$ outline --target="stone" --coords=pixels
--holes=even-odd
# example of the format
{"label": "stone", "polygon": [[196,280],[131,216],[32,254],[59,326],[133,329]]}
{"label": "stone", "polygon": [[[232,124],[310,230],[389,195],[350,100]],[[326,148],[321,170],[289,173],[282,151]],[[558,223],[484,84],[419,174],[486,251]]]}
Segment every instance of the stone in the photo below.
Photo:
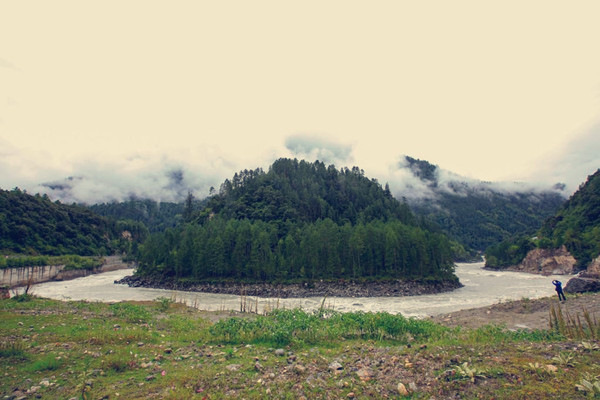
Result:
{"label": "stone", "polygon": [[402,396],[408,396],[409,394],[408,390],[407,390],[405,385],[401,382],[399,384],[398,382],[397,389],[398,393]]}
{"label": "stone", "polygon": [[573,273],[576,263],[575,259],[564,246],[557,249],[543,249],[537,248],[529,251],[524,260],[518,265],[507,268],[507,270],[521,272],[545,275],[564,275]]}
{"label": "stone", "polygon": [[301,374],[305,372],[306,371],[306,367],[302,366],[304,365],[297,364],[295,365],[294,365],[293,369],[296,373]]}
{"label": "stone", "polygon": [[564,289],[565,293],[575,293],[592,292],[596,292],[600,291],[600,279],[575,277],[570,279]]}
{"label": "stone", "polygon": [[358,377],[362,380],[361,381],[365,382],[369,381],[372,377],[372,371],[368,368],[362,368],[357,371],[357,373]]}
{"label": "stone", "polygon": [[339,362],[334,362],[330,364],[329,363],[328,369],[331,371],[340,371],[344,368],[343,367]]}
{"label": "stone", "polygon": [[555,373],[558,372],[558,367],[554,366],[556,365],[549,364],[545,366],[546,370],[551,373]]}
{"label": "stone", "polygon": [[239,364],[229,364],[231,365],[227,365],[226,368],[227,369],[230,371],[236,371],[240,369],[241,367],[241,365]]}
{"label": "stone", "polygon": [[600,279],[600,256],[599,256],[590,263],[585,271],[582,271],[579,275],[579,277],[586,278],[591,278]]}
{"label": "stone", "polygon": [[283,356],[285,355],[285,351],[282,349],[279,349],[275,350],[275,355],[279,356]]}

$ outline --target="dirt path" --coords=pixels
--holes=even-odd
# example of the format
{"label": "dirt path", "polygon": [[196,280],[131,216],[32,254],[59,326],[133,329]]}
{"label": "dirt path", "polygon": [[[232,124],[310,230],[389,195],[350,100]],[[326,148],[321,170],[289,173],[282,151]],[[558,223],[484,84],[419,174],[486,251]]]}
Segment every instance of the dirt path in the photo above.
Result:
{"label": "dirt path", "polygon": [[449,327],[461,326],[465,327],[476,328],[489,324],[504,324],[509,329],[549,329],[549,314],[552,306],[560,306],[563,312],[567,312],[572,316],[583,313],[584,309],[600,321],[600,293],[589,293],[585,294],[567,295],[567,302],[559,303],[557,297],[551,297],[532,300],[526,299],[501,303],[486,307],[464,310],[438,316],[431,319]]}

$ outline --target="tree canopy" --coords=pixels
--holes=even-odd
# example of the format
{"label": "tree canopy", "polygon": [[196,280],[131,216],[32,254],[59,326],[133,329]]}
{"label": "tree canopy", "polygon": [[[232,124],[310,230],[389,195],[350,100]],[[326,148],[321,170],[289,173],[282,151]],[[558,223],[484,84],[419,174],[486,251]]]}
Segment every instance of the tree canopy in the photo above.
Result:
{"label": "tree canopy", "polygon": [[313,163],[288,159],[279,159],[265,172],[260,169],[242,171],[224,182],[219,192],[208,199],[205,207],[195,211],[190,223],[151,236],[139,249],[140,274],[159,274],[180,279],[239,279],[255,281],[333,279],[391,278],[418,279],[454,279],[452,243],[442,234],[420,227],[406,204],[399,202],[375,180],[366,178],[358,167],[337,170],[333,165],[327,167],[319,161]]}
{"label": "tree canopy", "polygon": [[101,217],[84,207],[53,202],[46,196],[37,195],[33,196],[16,188],[10,191],[0,190],[0,251],[4,253],[15,253],[57,255],[68,254],[91,255],[102,255],[111,253],[114,249],[112,241],[118,238],[117,225],[105,218]]}

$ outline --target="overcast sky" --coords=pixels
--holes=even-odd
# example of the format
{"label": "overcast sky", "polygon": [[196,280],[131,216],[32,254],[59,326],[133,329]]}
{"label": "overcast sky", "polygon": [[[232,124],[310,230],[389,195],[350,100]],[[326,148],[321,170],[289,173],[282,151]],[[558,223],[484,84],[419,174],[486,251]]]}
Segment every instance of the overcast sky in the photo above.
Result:
{"label": "overcast sky", "polygon": [[0,5],[0,189],[19,187],[32,191],[44,190],[40,183],[59,182],[70,176],[75,200],[118,199],[134,192],[168,200],[170,189],[191,187],[200,198],[240,169],[266,168],[278,157],[317,158],[338,167],[358,165],[379,182],[394,181],[401,157],[406,154],[469,178],[488,181],[521,181],[539,184],[566,183],[572,191],[600,166],[600,1],[593,1],[330,1],[110,1],[93,2],[59,1],[3,1]]}

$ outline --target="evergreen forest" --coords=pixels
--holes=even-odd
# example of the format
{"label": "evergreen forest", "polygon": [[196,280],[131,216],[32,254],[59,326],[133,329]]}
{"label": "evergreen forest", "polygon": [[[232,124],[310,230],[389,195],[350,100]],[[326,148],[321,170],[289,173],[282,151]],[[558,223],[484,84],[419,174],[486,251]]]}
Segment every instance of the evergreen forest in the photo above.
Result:
{"label": "evergreen forest", "polygon": [[535,236],[516,236],[489,247],[486,252],[486,266],[493,268],[502,268],[521,263],[528,251],[536,247],[543,248],[558,248],[564,245],[575,258],[579,269],[584,269],[592,260],[600,255],[600,169],[587,178],[587,179],[553,216],[547,218]]}
{"label": "evergreen forest", "polygon": [[260,169],[242,171],[223,183],[218,193],[210,197],[203,208],[189,210],[193,202],[188,199],[183,225],[150,236],[139,249],[140,274],[200,280],[239,279],[250,281],[386,278],[455,280],[453,272],[453,253],[457,244],[449,241],[445,235],[421,227],[407,205],[398,201],[374,179],[368,179],[358,167],[339,169],[317,161],[313,163],[289,159],[279,159],[266,172]]}
{"label": "evergreen forest", "polygon": [[415,214],[436,224],[451,238],[459,242],[468,249],[482,252],[490,246],[519,235],[534,235],[545,219],[553,215],[565,201],[563,195],[556,190],[534,191],[530,189],[516,190],[501,190],[488,183],[460,181],[457,176],[455,181],[441,183],[439,179],[439,167],[423,160],[406,157],[406,163],[413,174],[429,189],[431,197],[413,199],[409,200],[409,205]]}
{"label": "evergreen forest", "polygon": [[0,190],[0,254],[55,255],[75,254],[85,256],[95,256],[111,254],[117,251],[128,251],[132,242],[121,235],[125,231],[129,232],[133,240],[142,241],[147,235],[147,231],[143,224],[136,221],[116,221],[98,215],[85,207],[52,202],[46,195],[31,195],[17,188],[9,191]]}

